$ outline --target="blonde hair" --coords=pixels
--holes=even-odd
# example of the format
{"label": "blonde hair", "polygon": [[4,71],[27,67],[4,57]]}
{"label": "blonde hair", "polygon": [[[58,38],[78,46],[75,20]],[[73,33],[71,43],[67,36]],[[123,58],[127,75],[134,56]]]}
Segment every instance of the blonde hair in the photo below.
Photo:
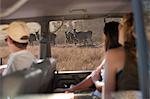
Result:
{"label": "blonde hair", "polygon": [[130,50],[130,55],[132,56],[130,56],[133,62],[136,63],[136,49],[135,45],[136,47],[135,40],[136,40],[135,37],[134,20],[133,15],[132,13],[129,13],[123,17],[122,23],[122,27],[120,28],[123,28],[124,32],[124,39],[125,47],[129,48],[127,49]]}
{"label": "blonde hair", "polygon": [[122,27],[120,28],[124,28],[124,42],[127,42],[132,45],[135,45],[135,34],[134,25],[134,21],[133,14],[131,13],[129,13],[123,17],[121,23]]}

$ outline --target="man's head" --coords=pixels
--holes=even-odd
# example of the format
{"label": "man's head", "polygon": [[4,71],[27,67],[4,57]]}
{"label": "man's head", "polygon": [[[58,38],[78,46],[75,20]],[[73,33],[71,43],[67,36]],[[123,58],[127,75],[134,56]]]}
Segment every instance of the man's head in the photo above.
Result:
{"label": "man's head", "polygon": [[20,49],[25,49],[27,47],[28,43],[29,35],[29,31],[27,26],[25,22],[17,21],[10,23],[8,27],[9,28],[6,28],[7,37],[6,40],[8,44],[8,46],[14,45],[16,47]]}

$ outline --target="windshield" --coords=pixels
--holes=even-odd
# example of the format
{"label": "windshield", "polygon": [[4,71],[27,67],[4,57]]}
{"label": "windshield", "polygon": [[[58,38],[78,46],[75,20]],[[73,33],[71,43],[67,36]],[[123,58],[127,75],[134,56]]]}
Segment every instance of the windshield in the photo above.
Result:
{"label": "windshield", "polygon": [[[57,63],[57,70],[92,70],[99,66],[104,56],[104,36],[103,31],[104,25],[106,22],[113,21],[120,21],[120,18],[106,18],[102,17],[102,18],[76,20],[71,20],[53,21],[49,21],[49,33],[51,33],[50,37],[51,49],[52,57],[56,59]],[[37,57],[35,58],[39,58],[39,51],[40,53],[39,43],[41,39],[41,27],[39,23],[35,22],[28,22],[27,24],[29,28],[30,34],[29,44],[28,49],[29,50]],[[3,40],[1,40],[1,48],[8,50],[6,42]],[[3,64],[7,64],[8,54],[4,56],[6,57],[1,56],[3,57]],[[74,37],[73,32],[83,32],[79,34],[79,38]],[[2,28],[5,25],[1,25]],[[0,31],[4,32],[2,29]],[[91,33],[91,35],[87,34]],[[86,39],[87,37],[88,35],[88,39]],[[3,53],[2,50],[1,53]]]}
{"label": "windshield", "polygon": [[[96,18],[98,19],[82,20],[70,20],[64,21],[64,22],[61,28],[56,32],[54,33],[57,35],[56,40],[56,45],[54,46],[52,46],[52,57],[56,58],[58,62],[57,63],[57,69],[60,70],[92,70],[98,66],[99,66],[103,58],[104,52],[104,41],[103,28],[105,23],[104,22],[104,18]],[[56,30],[56,29],[60,23],[60,21],[51,21],[50,24],[50,30],[51,32]],[[84,34],[79,37],[79,42],[77,42],[73,39],[75,38],[70,36],[72,35],[73,37],[74,28],[76,32],[84,32]],[[88,31],[91,31],[92,34],[91,39],[92,40],[88,39],[87,41],[83,41],[86,40],[84,37],[88,36]],[[105,22],[106,21],[108,22],[113,20],[114,21],[119,21],[119,18],[106,18]],[[82,37],[83,35],[83,40],[82,41]]]}

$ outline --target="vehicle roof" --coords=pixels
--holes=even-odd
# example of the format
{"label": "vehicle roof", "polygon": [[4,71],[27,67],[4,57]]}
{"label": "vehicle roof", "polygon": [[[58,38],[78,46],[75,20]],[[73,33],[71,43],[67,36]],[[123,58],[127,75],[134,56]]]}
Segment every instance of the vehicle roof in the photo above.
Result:
{"label": "vehicle roof", "polygon": [[[102,16],[111,15],[117,16],[118,15],[129,12],[131,9],[131,7],[130,0],[0,0],[1,9],[0,12],[1,19],[8,19],[27,18],[37,17],[48,16],[54,16],[75,15],[79,15],[84,14],[82,15],[98,14]],[[19,2],[24,1],[25,3],[20,7],[19,7],[13,11],[6,14],[8,15],[3,15],[1,14],[5,14],[6,10],[19,1]]]}

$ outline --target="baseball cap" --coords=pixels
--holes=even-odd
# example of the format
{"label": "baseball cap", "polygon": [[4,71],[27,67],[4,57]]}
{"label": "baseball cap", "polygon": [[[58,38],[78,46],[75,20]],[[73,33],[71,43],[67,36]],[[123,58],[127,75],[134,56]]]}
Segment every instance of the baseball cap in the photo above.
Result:
{"label": "baseball cap", "polygon": [[29,31],[27,26],[25,22],[20,21],[17,21],[10,23],[7,29],[6,30],[7,36],[8,36],[13,40],[19,43],[28,43],[29,35]]}

